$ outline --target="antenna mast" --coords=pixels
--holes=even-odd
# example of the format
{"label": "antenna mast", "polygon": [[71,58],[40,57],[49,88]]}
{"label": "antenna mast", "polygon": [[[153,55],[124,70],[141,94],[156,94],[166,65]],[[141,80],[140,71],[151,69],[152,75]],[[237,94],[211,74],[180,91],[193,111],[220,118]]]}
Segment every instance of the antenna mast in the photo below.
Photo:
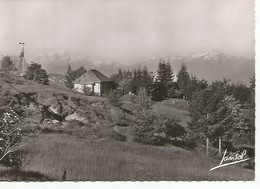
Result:
{"label": "antenna mast", "polygon": [[25,43],[23,42],[19,42],[19,45],[22,45],[22,50],[20,55],[20,59],[19,68],[18,67],[19,71],[19,75],[22,76],[24,75],[25,64],[24,66],[25,62],[24,55],[24,47]]}

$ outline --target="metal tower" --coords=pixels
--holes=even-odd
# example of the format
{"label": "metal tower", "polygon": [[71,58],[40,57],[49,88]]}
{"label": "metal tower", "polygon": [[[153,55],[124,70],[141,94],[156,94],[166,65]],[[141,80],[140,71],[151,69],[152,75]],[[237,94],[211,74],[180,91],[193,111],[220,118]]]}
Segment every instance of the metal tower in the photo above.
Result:
{"label": "metal tower", "polygon": [[19,75],[22,76],[25,74],[25,64],[24,51],[24,47],[25,43],[21,43],[20,41],[19,45],[22,45],[22,50],[20,56],[20,60],[18,70],[19,68]]}

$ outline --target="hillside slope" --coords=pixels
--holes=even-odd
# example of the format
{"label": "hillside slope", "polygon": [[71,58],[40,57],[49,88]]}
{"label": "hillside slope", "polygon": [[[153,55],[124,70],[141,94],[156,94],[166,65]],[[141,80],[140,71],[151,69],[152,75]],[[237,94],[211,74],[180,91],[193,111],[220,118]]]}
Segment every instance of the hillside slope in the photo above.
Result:
{"label": "hillside slope", "polygon": [[[117,140],[125,141],[116,133],[114,127],[118,128],[119,122],[124,122],[123,128],[131,128],[131,120],[122,120],[122,110],[111,106],[106,98],[98,97],[93,97],[80,94],[58,85],[50,85],[48,86],[29,81],[22,78],[4,73],[0,73],[0,109],[4,111],[10,108],[15,109],[23,109],[24,113],[21,116],[22,123],[20,125],[24,133],[23,137],[28,143],[23,149],[25,158],[24,165],[20,172],[28,173],[28,175],[36,175],[38,179],[62,180],[63,171],[67,171],[66,180],[250,180],[254,179],[254,171],[232,166],[217,170],[209,173],[209,169],[219,164],[219,160],[208,158],[203,155],[198,155],[193,152],[172,145],[159,147],[144,145],[130,141],[121,142]],[[173,107],[178,111],[185,111],[186,105],[181,101],[176,100],[175,104],[171,104],[172,102],[165,101],[158,105],[171,115]],[[0,168],[0,180],[26,180],[31,178],[17,177],[12,177],[12,171],[9,172]],[[166,105],[170,108],[165,109]]]}

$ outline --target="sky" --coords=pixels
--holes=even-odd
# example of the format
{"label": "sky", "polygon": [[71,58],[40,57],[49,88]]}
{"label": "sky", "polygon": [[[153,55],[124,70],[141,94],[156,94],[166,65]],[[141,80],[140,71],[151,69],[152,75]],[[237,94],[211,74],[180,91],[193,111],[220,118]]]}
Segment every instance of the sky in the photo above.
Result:
{"label": "sky", "polygon": [[248,0],[137,0],[43,0],[0,0],[0,55],[18,55],[22,47],[17,44],[20,42],[25,42],[26,55],[33,57],[43,53],[47,53],[57,51],[64,51],[72,55],[80,55],[116,61],[125,64],[132,62],[136,62],[163,56],[173,56],[194,53],[214,49],[229,55],[242,56],[249,58],[254,58],[254,0]]}

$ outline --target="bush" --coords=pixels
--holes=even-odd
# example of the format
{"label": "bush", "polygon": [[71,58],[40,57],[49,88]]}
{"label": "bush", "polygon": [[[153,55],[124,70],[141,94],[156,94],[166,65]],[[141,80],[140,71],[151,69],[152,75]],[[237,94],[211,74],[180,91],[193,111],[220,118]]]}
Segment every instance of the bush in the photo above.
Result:
{"label": "bush", "polygon": [[150,112],[145,113],[139,115],[136,119],[134,127],[134,131],[135,141],[146,144],[157,145],[162,145],[166,142],[171,140],[171,138],[183,137],[186,132],[184,128],[173,119],[170,119],[164,116],[158,116]]}
{"label": "bush", "polygon": [[134,104],[134,124],[133,122],[134,127],[133,132],[134,130],[134,140],[141,143],[146,144],[157,145],[161,145],[165,143],[165,139],[163,138],[161,134],[162,134],[163,130],[161,130],[160,119],[151,111],[151,107],[152,105],[150,97],[146,94],[145,90],[140,90]]}
{"label": "bush", "polygon": [[93,91],[92,91],[90,87],[84,86],[83,90],[84,94],[85,94],[89,96],[94,96],[95,95]]}
{"label": "bush", "polygon": [[122,110],[118,108],[112,108],[110,112],[111,116],[110,117],[111,121],[116,125],[121,126],[129,126],[129,121],[126,116],[126,113]]}
{"label": "bush", "polygon": [[157,118],[151,113],[147,113],[149,114],[143,114],[136,118],[134,126],[134,140],[137,142],[144,143],[142,144],[160,145],[164,144],[164,142],[160,136],[153,135],[157,132],[160,132],[158,128],[155,127],[159,125],[156,124],[156,120]]}
{"label": "bush", "polygon": [[5,56],[4,58],[3,56],[2,63],[2,70],[6,72],[11,72],[16,70],[16,68],[13,62],[14,61],[12,61],[10,56]]}
{"label": "bush", "polygon": [[170,88],[168,91],[168,97],[171,98],[181,98],[182,96],[180,92],[174,88]]}
{"label": "bush", "polygon": [[107,97],[111,105],[115,107],[120,107],[122,106],[121,97],[120,93],[116,92],[118,91],[111,90],[107,95]]}
{"label": "bush", "polygon": [[17,125],[21,122],[19,117],[14,110],[7,111],[1,110],[0,113],[0,126],[1,124],[0,131],[0,162],[8,166],[13,167],[17,167],[21,165],[22,161],[21,162],[22,157],[21,153],[19,150],[21,146],[20,147],[21,138],[22,140],[21,130]]}
{"label": "bush", "polygon": [[30,80],[46,85],[50,84],[49,83],[48,77],[49,77],[45,69],[42,68],[40,64],[34,63],[32,61],[32,63],[28,68],[25,75],[24,76],[25,79]]}
{"label": "bush", "polygon": [[197,134],[196,136],[192,133],[190,132],[188,132],[184,135],[183,140],[184,144],[183,147],[187,147],[189,149],[194,149],[197,145],[197,138],[196,140]]}
{"label": "bush", "polygon": [[168,118],[164,116],[159,116],[157,120],[158,123],[161,128],[162,131],[166,133],[165,134],[169,137],[172,137],[176,139],[178,137],[183,137],[186,132],[184,128],[173,119]]}
{"label": "bush", "polygon": [[140,90],[134,104],[134,133],[135,141],[140,142],[145,144],[160,145],[164,144],[167,141],[172,137],[176,138],[177,137],[183,136],[186,132],[184,128],[173,119],[170,119],[165,116],[161,115],[157,115],[152,112],[152,107],[151,109],[152,103],[150,97],[146,95],[145,91],[144,90]]}

